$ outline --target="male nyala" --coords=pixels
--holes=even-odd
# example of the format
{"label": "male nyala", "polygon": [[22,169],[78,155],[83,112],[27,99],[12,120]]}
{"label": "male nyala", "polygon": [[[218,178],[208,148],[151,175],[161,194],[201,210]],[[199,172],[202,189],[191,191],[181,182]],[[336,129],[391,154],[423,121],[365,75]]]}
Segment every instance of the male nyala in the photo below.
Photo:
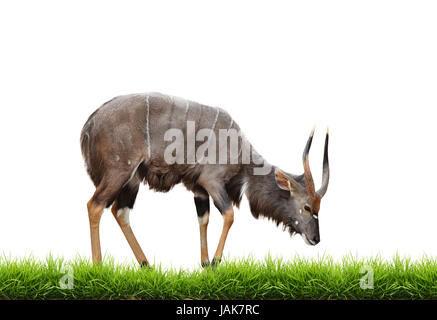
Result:
{"label": "male nyala", "polygon": [[81,133],[81,147],[87,171],[97,189],[87,204],[89,219],[93,262],[101,263],[101,251],[99,233],[99,224],[103,210],[110,206],[113,214],[140,264],[147,265],[148,261],[134,235],[129,223],[129,212],[133,207],[141,182],[147,183],[151,189],[167,193],[175,184],[182,183],[193,193],[200,229],[201,263],[204,267],[210,264],[207,245],[207,230],[210,208],[210,196],[223,217],[223,228],[216,251],[211,262],[213,266],[220,262],[228,232],[234,221],[233,206],[239,206],[243,194],[247,196],[253,217],[264,216],[284,225],[292,235],[296,233],[300,234],[308,245],[315,245],[320,241],[318,215],[321,199],[326,193],[329,181],[328,142],[330,133],[326,133],[323,164],[323,175],[321,188],[316,192],[309,164],[308,155],[314,134],[313,130],[305,146],[303,156],[304,175],[289,174],[269,164],[252,147],[242,134],[238,125],[224,109],[206,106],[195,102],[157,93],[147,93],[119,96],[105,103],[92,114],[86,122]]}

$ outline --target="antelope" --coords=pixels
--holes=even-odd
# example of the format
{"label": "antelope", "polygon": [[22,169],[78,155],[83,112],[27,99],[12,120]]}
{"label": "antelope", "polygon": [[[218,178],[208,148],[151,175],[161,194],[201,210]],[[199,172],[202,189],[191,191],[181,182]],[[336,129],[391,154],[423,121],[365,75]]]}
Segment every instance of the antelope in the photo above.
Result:
{"label": "antelope", "polygon": [[[87,204],[90,228],[91,245],[93,262],[98,263],[102,261],[99,231],[99,226],[103,210],[112,206],[111,210],[138,262],[143,266],[147,266],[148,262],[130,226],[129,214],[133,207],[141,183],[148,184],[150,189],[167,193],[175,184],[182,183],[193,194],[199,224],[201,264],[204,268],[209,265],[216,266],[221,260],[227,236],[234,220],[234,205],[238,208],[244,193],[248,199],[251,212],[255,218],[262,216],[282,225],[291,235],[300,234],[308,245],[315,245],[320,242],[318,214],[322,197],[326,194],[329,180],[328,144],[330,131],[326,132],[324,151],[322,185],[316,192],[310,168],[308,157],[314,134],[313,129],[304,148],[303,157],[304,175],[293,175],[269,164],[253,148],[241,132],[238,125],[225,110],[200,104],[192,101],[159,93],[146,93],[118,96],[105,103],[90,115],[81,132],[80,142],[86,169],[96,189]],[[207,229],[210,212],[210,197],[223,218],[222,233],[211,263],[208,256]],[[237,132],[237,151],[233,152],[231,143],[227,144],[228,139],[233,139],[229,132]],[[218,149],[226,153],[221,162],[216,163],[217,156],[214,152]],[[183,151],[183,156],[174,156],[175,152],[167,152],[171,144],[174,151]],[[226,141],[216,141],[215,136],[224,135]],[[252,152],[248,158],[246,150],[248,146]],[[201,155],[196,160],[192,154]]]}

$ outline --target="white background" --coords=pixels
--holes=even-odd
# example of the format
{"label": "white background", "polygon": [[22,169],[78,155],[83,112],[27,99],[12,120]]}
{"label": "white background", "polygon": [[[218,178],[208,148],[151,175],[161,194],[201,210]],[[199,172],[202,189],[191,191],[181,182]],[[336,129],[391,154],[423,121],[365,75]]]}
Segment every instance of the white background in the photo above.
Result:
{"label": "white background", "polygon": [[[0,198],[0,252],[13,256],[34,255],[43,259],[50,252],[60,257],[91,256],[86,203],[95,190],[85,171],[79,145],[80,130],[89,115],[104,102],[117,95],[137,92],[158,91],[226,109],[234,118],[257,150],[271,163],[293,173],[302,173],[301,154],[312,125],[317,124],[315,140],[310,155],[312,170],[318,187],[321,180],[324,131],[329,124],[330,134],[331,183],[320,210],[321,243],[315,247],[306,246],[300,237],[292,238],[268,220],[256,220],[251,216],[246,199],[238,211],[225,248],[225,256],[236,258],[251,255],[261,258],[269,253],[289,259],[296,254],[303,256],[331,255],[337,258],[349,253],[360,256],[381,255],[389,258],[397,252],[413,257],[437,254],[436,242],[437,214],[435,207],[437,168],[435,113],[437,98],[437,5],[431,1],[174,1],[99,1],[16,1],[0,3],[0,115],[1,119]],[[131,225],[149,260],[168,266],[197,267],[200,259],[199,231],[192,194],[179,185],[168,194],[156,193],[142,186],[131,219]],[[133,261],[133,255],[112,215],[106,211],[101,222],[101,249],[119,261]],[[214,207],[208,228],[210,256],[214,253],[221,229],[222,219]]]}

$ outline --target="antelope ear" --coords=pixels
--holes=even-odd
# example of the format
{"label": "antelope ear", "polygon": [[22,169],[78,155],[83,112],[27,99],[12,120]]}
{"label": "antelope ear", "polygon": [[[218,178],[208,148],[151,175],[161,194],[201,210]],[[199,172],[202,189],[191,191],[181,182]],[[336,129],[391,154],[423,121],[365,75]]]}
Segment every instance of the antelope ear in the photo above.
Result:
{"label": "antelope ear", "polygon": [[297,184],[295,180],[289,176],[279,169],[275,167],[275,178],[278,188],[292,192],[293,192],[297,190]]}

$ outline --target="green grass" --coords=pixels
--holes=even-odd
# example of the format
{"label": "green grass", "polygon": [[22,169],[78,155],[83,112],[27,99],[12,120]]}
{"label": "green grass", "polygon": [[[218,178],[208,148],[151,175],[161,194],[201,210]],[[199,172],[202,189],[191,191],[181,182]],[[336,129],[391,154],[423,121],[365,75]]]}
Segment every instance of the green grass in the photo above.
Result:
{"label": "green grass", "polygon": [[[191,271],[164,268],[157,266],[145,270],[134,264],[115,264],[111,258],[105,258],[102,265],[94,265],[88,259],[78,258],[71,261],[65,261],[61,258],[48,257],[44,262],[33,258],[14,258],[0,257],[0,299],[437,299],[437,259],[428,257],[414,260],[397,256],[390,260],[377,258],[360,259],[349,256],[339,261],[326,257],[310,259],[300,257],[287,261],[268,257],[263,261],[257,261],[251,258],[239,260],[224,261],[215,271],[198,269]],[[361,272],[364,265],[373,269],[373,289],[361,289],[359,280],[366,274]],[[70,266],[70,272],[73,276],[73,289],[61,289],[60,280],[67,272],[66,266]]]}

